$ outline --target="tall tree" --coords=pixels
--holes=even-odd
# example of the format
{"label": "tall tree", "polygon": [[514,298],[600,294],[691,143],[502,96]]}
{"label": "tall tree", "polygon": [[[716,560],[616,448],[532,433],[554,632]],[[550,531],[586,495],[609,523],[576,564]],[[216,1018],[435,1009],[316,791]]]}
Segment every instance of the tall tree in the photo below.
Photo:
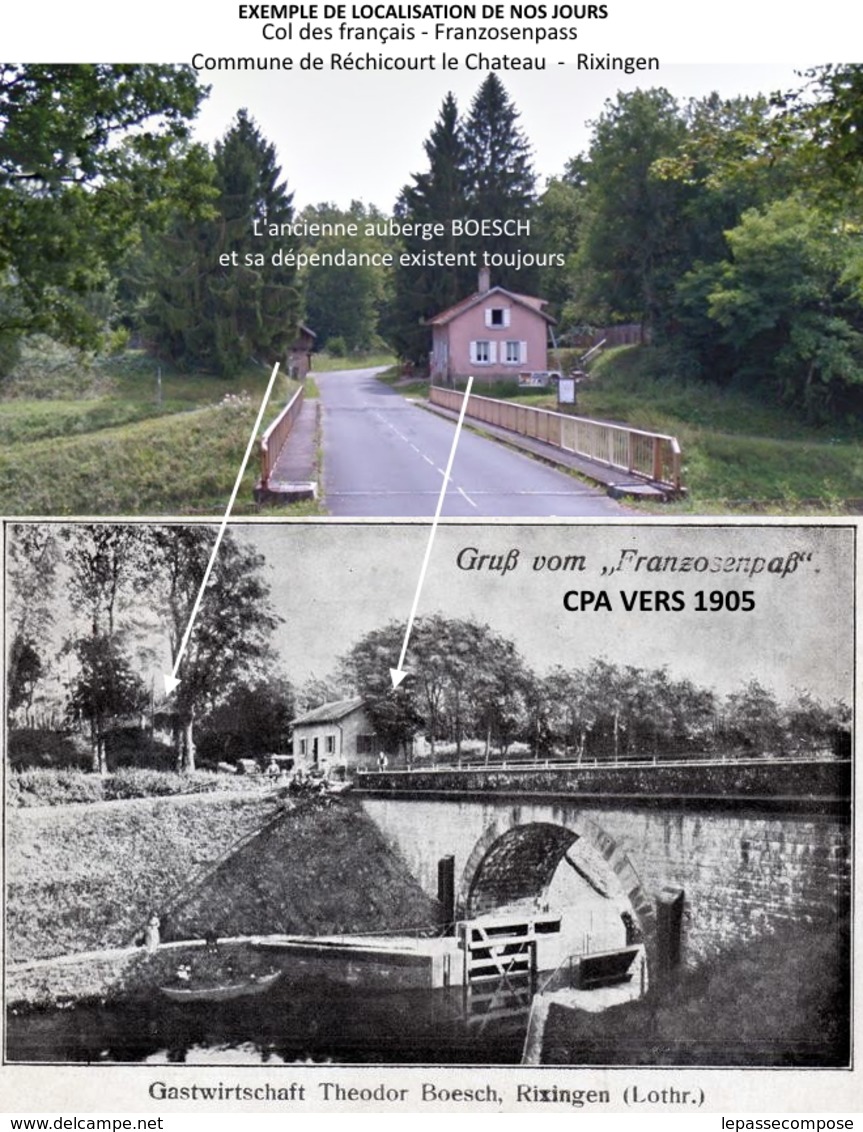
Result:
{"label": "tall tree", "polygon": [[22,706],[27,714],[33,702],[36,684],[46,670],[44,663],[45,639],[54,620],[53,599],[60,554],[54,528],[40,524],[11,524],[7,530],[7,580],[8,586],[7,623],[10,643],[7,661],[7,708],[10,725],[16,710]]}
{"label": "tall tree", "polygon": [[24,726],[32,726],[32,708],[37,687],[45,672],[41,656],[33,640],[17,635],[12,638],[9,653],[9,665],[7,689],[7,716],[10,726],[18,713],[22,713]]}
{"label": "tall tree", "polygon": [[858,222],[863,201],[863,77],[863,63],[848,64],[824,64],[803,71],[801,85],[793,90],[774,95],[771,100],[772,117],[762,130],[762,135],[774,152],[794,148],[797,188],[830,210],[838,207],[851,211]]}
{"label": "tall tree", "polygon": [[292,196],[282,179],[274,146],[265,139],[247,111],[241,110],[223,139],[216,144],[213,158],[214,216],[202,218],[179,212],[153,254],[151,292],[146,318],[150,337],[157,351],[186,368],[202,368],[233,376],[254,357],[269,363],[278,359],[295,336],[301,314],[295,267],[273,262],[273,252],[294,247],[292,238],[269,239],[254,235],[254,223],[280,226],[293,220]]}
{"label": "tall tree", "polygon": [[443,223],[445,236],[429,240],[416,230],[403,238],[405,252],[474,253],[474,262],[447,268],[412,263],[410,258],[396,270],[393,312],[387,335],[401,357],[423,364],[428,358],[429,334],[425,320],[476,291],[478,268],[486,266],[485,253],[495,257],[490,264],[491,282],[523,292],[535,291],[538,281],[537,269],[516,266],[515,251],[534,251],[537,244],[533,234],[454,235],[452,219],[532,221],[537,196],[529,142],[518,124],[519,114],[497,75],[493,71],[477,91],[466,119],[462,123],[454,96],[448,93],[432,132],[424,145],[429,164],[427,172],[415,175],[399,196],[394,212],[397,219],[412,223]]}
{"label": "tall tree", "polygon": [[[302,278],[307,321],[323,345],[335,338],[340,339],[349,352],[367,350],[377,341],[379,320],[390,289],[389,270],[371,261],[345,265],[312,264],[304,270]],[[311,224],[355,225],[358,235],[331,235],[309,240],[309,246],[317,252],[338,253],[342,248],[357,256],[378,256],[391,250],[394,241],[377,234],[377,225],[385,225],[383,216],[376,208],[354,200],[346,210],[326,202],[303,210],[302,219]]]}
{"label": "tall tree", "polygon": [[294,688],[283,676],[271,675],[249,684],[235,684],[223,701],[201,718],[196,740],[197,752],[214,760],[233,760],[244,756],[258,758],[265,753],[290,753],[291,722],[295,714]]}
{"label": "tall tree", "polygon": [[91,300],[109,285],[110,269],[134,240],[141,212],[173,191],[170,169],[175,145],[187,136],[188,125],[205,93],[192,68],[161,65],[92,64],[88,65],[2,64],[0,68],[0,375],[14,363],[16,342],[21,336],[41,331],[77,345],[94,346],[104,329],[103,307]]}
{"label": "tall tree", "polygon": [[548,718],[551,735],[551,741],[559,745],[565,757],[574,752],[579,762],[583,756],[583,744],[581,722],[584,683],[580,673],[567,670],[558,664],[545,677],[546,691],[549,705]]}
{"label": "tall tree", "polygon": [[76,723],[86,725],[90,735],[93,771],[103,774],[107,771],[106,743],[109,732],[118,719],[143,710],[148,701],[147,691],[141,678],[133,669],[116,636],[105,633],[82,637],[70,643],[69,649],[76,657],[78,668],[69,685],[67,711],[68,717]]}
{"label": "tall tree", "polygon": [[[456,100],[449,92],[443,102],[437,119],[423,147],[428,161],[428,170],[412,176],[411,182],[403,188],[395,207],[395,219],[414,225],[443,223],[445,235],[428,240],[416,229],[401,239],[406,256],[427,252],[458,253],[464,242],[452,234],[451,220],[465,215],[468,191],[465,145]],[[429,333],[423,321],[452,305],[472,289],[473,269],[446,269],[413,265],[408,261],[398,265],[395,272],[395,294],[388,335],[399,356],[421,365],[428,359]]]}
{"label": "tall tree", "polygon": [[143,565],[142,536],[138,528],[122,524],[79,524],[61,528],[59,535],[65,551],[65,560],[70,570],[68,593],[71,607],[86,619],[89,633],[94,637],[105,636],[112,639],[120,629],[117,619],[120,612],[130,604],[132,597],[129,588],[136,573]]}
{"label": "tall tree", "polygon": [[[492,71],[481,85],[474,98],[463,131],[467,185],[468,215],[478,221],[494,219],[528,221],[533,220],[536,201],[536,179],[532,164],[530,143],[519,125],[519,113],[496,73]],[[503,233],[476,238],[471,242],[477,251],[512,259],[516,250],[531,251],[535,246],[532,236]],[[514,262],[491,266],[492,283],[525,293],[533,293],[538,283],[538,272],[532,268],[518,268]]]}
{"label": "tall tree", "polygon": [[340,661],[340,681],[354,689],[362,697],[370,719],[384,748],[396,754],[401,748],[407,756],[413,740],[423,723],[419,699],[410,681],[406,680],[397,689],[393,689],[389,671],[397,661],[405,629],[404,623],[392,622],[381,628],[365,634]]}
{"label": "tall tree", "polygon": [[559,322],[561,335],[572,329],[574,320],[569,320],[567,306],[575,295],[578,284],[577,267],[577,253],[581,242],[585,205],[585,187],[574,172],[563,177],[550,179],[538,202],[535,215],[538,238],[545,252],[562,254],[565,258],[565,267],[546,267],[541,270],[539,292],[550,304],[549,311]]}
{"label": "tall tree", "polygon": [[607,102],[603,113],[593,125],[593,135],[586,162],[581,164],[587,184],[586,218],[579,259],[582,276],[581,317],[601,325],[607,318],[641,323],[661,330],[670,310],[670,296],[682,265],[688,266],[685,253],[685,234],[679,228],[680,212],[692,190],[687,184],[659,177],[654,163],[676,152],[686,136],[686,124],[675,99],[666,89],[619,93],[616,100]]}
{"label": "tall tree", "polygon": [[380,736],[394,749],[405,746],[421,728],[424,732],[434,754],[437,741],[448,737],[455,741],[459,755],[464,737],[479,734],[507,748],[524,721],[524,701],[528,671],[513,642],[473,619],[451,619],[437,613],[415,620],[405,663],[410,675],[394,692],[388,670],[395,666],[404,637],[405,625],[394,622],[361,638],[342,661],[343,673],[363,698]]}
{"label": "tall tree", "polygon": [[78,670],[69,683],[68,715],[75,721],[89,727],[92,755],[92,769],[99,774],[106,772],[106,736],[115,719],[140,708],[143,694],[140,678],[134,671],[127,655],[128,620],[124,616],[130,609],[133,599],[132,584],[135,577],[145,566],[143,555],[143,529],[121,524],[80,524],[62,528],[59,533],[68,569],[67,592],[70,608],[84,622],[85,634],[73,632],[66,641],[65,652],[76,659]]}
{"label": "tall tree", "polygon": [[784,721],[791,749],[811,755],[820,749],[835,747],[837,736],[846,731],[850,740],[851,713],[847,705],[840,701],[825,705],[807,692],[799,692],[794,700],[786,708]]}
{"label": "tall tree", "polygon": [[[176,721],[174,740],[177,770],[185,772],[195,770],[195,724],[203,713],[221,704],[241,678],[257,683],[266,678],[272,659],[270,636],[279,620],[269,604],[269,586],[262,573],[263,557],[228,533],[223,537],[178,673],[180,681],[171,703]],[[150,566],[138,579],[138,589],[148,592],[167,634],[172,662],[176,658],[198,596],[215,539],[215,532],[210,527],[194,526],[151,527],[148,531]]]}
{"label": "tall tree", "polygon": [[729,695],[726,700],[723,727],[726,739],[739,746],[758,755],[777,755],[783,752],[784,737],[780,707],[774,694],[754,679],[750,679],[740,690]]}

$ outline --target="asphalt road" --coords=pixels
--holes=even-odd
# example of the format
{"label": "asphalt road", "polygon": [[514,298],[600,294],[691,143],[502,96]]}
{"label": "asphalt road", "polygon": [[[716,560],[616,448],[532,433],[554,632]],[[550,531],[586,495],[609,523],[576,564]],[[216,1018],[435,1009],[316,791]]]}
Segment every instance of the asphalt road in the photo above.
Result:
{"label": "asphalt road", "polygon": [[[333,516],[430,516],[434,515],[456,425],[410,402],[374,377],[378,370],[366,369],[314,374],[322,398],[323,469],[324,507]],[[462,429],[442,512],[442,516],[596,516],[621,517],[627,512],[603,492],[500,444]]]}

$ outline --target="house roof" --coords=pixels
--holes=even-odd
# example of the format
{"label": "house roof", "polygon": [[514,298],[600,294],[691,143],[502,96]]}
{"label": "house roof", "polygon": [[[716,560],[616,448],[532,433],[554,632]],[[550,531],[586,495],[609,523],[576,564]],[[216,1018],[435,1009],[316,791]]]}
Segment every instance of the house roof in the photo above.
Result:
{"label": "house roof", "polygon": [[314,723],[335,722],[354,712],[363,705],[362,697],[352,697],[352,698],[326,703],[292,720],[294,726]]}
{"label": "house roof", "polygon": [[524,295],[510,291],[499,286],[495,286],[486,291],[477,292],[462,300],[458,303],[426,320],[426,325],[433,326],[445,325],[490,296],[498,294],[506,297],[516,304],[525,307],[538,314],[549,323],[554,323],[555,319],[541,309],[548,301],[537,297]]}

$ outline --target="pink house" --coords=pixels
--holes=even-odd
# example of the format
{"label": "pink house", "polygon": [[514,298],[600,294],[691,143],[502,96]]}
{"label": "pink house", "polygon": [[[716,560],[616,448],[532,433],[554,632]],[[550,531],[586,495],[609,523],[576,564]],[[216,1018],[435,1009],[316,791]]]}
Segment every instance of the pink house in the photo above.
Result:
{"label": "pink house", "polygon": [[480,271],[479,291],[426,321],[432,329],[432,348],[430,358],[430,375],[433,383],[451,385],[462,384],[473,374],[476,384],[518,379],[519,373],[546,371],[548,328],[555,321],[542,310],[545,300],[512,292],[498,286],[490,287],[488,270]]}

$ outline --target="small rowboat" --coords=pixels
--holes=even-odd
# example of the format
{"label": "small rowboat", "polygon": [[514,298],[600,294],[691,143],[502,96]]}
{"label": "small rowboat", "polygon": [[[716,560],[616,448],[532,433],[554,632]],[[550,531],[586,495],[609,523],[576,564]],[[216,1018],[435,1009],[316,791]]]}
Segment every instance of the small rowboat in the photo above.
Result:
{"label": "small rowboat", "polygon": [[278,979],[282,972],[278,970],[256,977],[248,977],[238,982],[199,986],[160,986],[160,992],[168,999],[177,1002],[212,1002],[225,1001],[242,997],[258,995],[270,988]]}

